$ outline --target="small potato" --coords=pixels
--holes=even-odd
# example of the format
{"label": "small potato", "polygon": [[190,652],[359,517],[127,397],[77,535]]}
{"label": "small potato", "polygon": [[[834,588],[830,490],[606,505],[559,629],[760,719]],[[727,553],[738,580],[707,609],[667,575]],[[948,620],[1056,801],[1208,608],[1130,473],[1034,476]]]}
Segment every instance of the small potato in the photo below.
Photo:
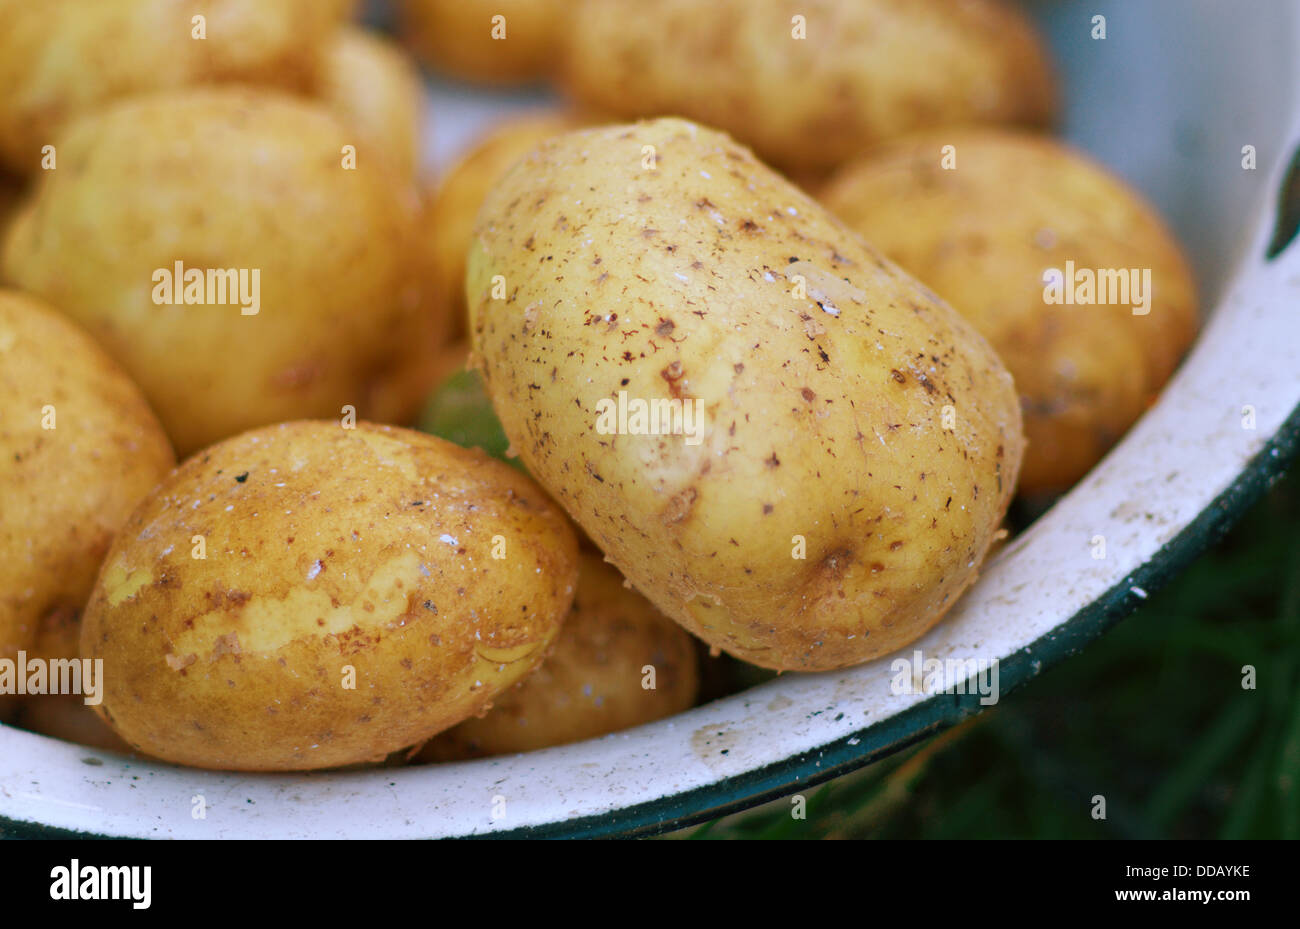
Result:
{"label": "small potato", "polygon": [[472,81],[498,85],[524,83],[546,76],[553,67],[570,0],[399,0],[401,31],[410,45],[434,69]]}
{"label": "small potato", "polygon": [[[304,92],[313,80],[318,51],[340,14],[338,0],[197,0],[184,3],[167,0],[0,0],[0,161],[21,174],[35,174],[42,165],[42,147],[54,143],[59,130],[77,116],[97,110],[106,103],[137,94],[196,85],[244,83]],[[196,16],[206,17],[201,25],[193,21]],[[195,37],[201,27],[205,37]]]}
{"label": "small potato", "polygon": [[13,659],[19,650],[33,650],[41,624],[53,615],[80,615],[109,544],[139,502],[176,463],[166,437],[140,391],[83,331],[41,300],[16,291],[0,289],[0,658]]}
{"label": "small potato", "polygon": [[427,256],[425,286],[440,293],[455,336],[464,335],[466,315],[464,288],[466,260],[478,211],[487,195],[510,167],[545,139],[577,127],[577,119],[564,114],[554,113],[515,118],[499,125],[451,169],[438,186],[422,217],[421,240]]}
{"label": "small potato", "polygon": [[[83,694],[53,694],[27,695],[19,698],[15,724],[24,729],[64,741],[122,754],[131,754],[132,750],[85,701],[96,697],[85,686],[83,677]],[[28,653],[28,660],[61,661],[79,658],[80,610],[61,609],[53,611],[42,617],[34,643]]]}
{"label": "small potato", "polygon": [[[623,578],[594,552],[581,555],[577,594],[552,654],[532,674],[496,700],[486,716],[469,719],[431,741],[417,757],[425,761],[443,761],[529,751],[574,742],[637,726],[686,710],[693,706],[700,682],[693,639],[636,592],[624,586]],[[645,685],[653,672],[653,688]]]}
{"label": "small potato", "polygon": [[[1191,342],[1198,328],[1196,287],[1186,258],[1154,209],[1112,175],[1065,145],[1037,136],[994,130],[949,130],[897,143],[843,170],[823,194],[823,202],[883,252],[937,292],[988,338],[1016,379],[1028,442],[1020,489],[1030,495],[1064,491],[1088,472],[1151,404]],[[1078,271],[1124,273],[1124,286],[1114,302],[1099,305],[1051,304],[1044,277],[1049,268],[1064,272],[1072,265]],[[953,169],[944,168],[944,146],[952,145]],[[1142,282],[1149,271],[1149,292]]]}
{"label": "small potato", "polygon": [[368,158],[378,154],[387,159],[401,177],[413,179],[417,171],[424,115],[422,90],[417,69],[396,46],[384,39],[359,27],[346,27],[339,30],[325,46],[317,91],[319,98],[348,125],[359,133],[358,158]]}
{"label": "small potato", "polygon": [[61,168],[42,177],[31,203],[13,223],[3,253],[4,274],[23,288],[42,295],[87,327],[140,384],[182,456],[248,428],[293,418],[343,416],[348,405],[361,417],[408,423],[431,385],[425,377],[441,339],[440,320],[425,310],[416,277],[416,203],[410,190],[382,161],[359,157],[354,170],[346,169],[342,149],[356,139],[323,105],[263,91],[202,89],[130,100],[72,124],[60,141]]}
{"label": "small potato", "polygon": [[580,103],[624,118],[679,115],[728,131],[770,163],[797,176],[802,185],[879,142],[912,130],[955,124],[1004,123],[1043,127],[1055,120],[1055,79],[1044,46],[1022,15],[997,0],[687,0],[580,0],[574,6],[563,63],[565,86]]}
{"label": "small potato", "polygon": [[62,741],[123,755],[135,754],[133,748],[119,737],[79,696],[61,695],[25,697],[18,706],[13,725],[22,729]]}
{"label": "small potato", "polygon": [[[855,664],[900,648],[935,625],[973,580],[1013,493],[1023,447],[1019,407],[1010,374],[971,325],[822,208],[721,133],[673,118],[552,137],[512,169],[484,203],[467,269],[472,339],[494,408],[528,471],[563,505],[616,567],[660,610],[702,639],[748,662],[776,670],[824,670]],[[499,274],[507,283],[503,300],[493,282]]]}
{"label": "small potato", "polygon": [[232,770],[304,770],[378,761],[482,711],[493,699],[536,667],[554,640],[572,601],[577,577],[577,540],[562,514],[528,478],[484,455],[417,432],[362,423],[350,430],[331,422],[297,422],[259,429],[221,443],[188,460],[137,509],[106,560],[83,621],[81,655],[103,661],[105,688],[99,711],[128,743],[154,757],[191,766]]}
{"label": "small potato", "polygon": [[4,241],[5,235],[9,225],[16,216],[24,195],[23,185],[13,178],[0,174],[0,244]]}
{"label": "small potato", "polygon": [[333,19],[338,22],[344,23],[350,21],[355,17],[359,0],[321,0],[322,4],[327,7]]}

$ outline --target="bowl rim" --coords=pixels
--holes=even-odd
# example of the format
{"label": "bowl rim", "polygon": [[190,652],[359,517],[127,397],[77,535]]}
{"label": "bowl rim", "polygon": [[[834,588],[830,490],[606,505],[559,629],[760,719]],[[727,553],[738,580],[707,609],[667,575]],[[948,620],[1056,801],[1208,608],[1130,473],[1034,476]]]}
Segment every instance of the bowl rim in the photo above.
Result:
{"label": "bowl rim", "polygon": [[[941,693],[883,720],[860,729],[817,752],[805,752],[721,781],[620,809],[617,814],[595,814],[547,824],[495,831],[477,837],[494,838],[580,838],[653,836],[687,827],[788,795],[794,787],[812,787],[851,772],[927,738],[982,711],[976,694]],[[1045,669],[1068,657],[1134,611],[1144,599],[1132,593],[1135,585],[1151,593],[1160,588],[1225,533],[1283,474],[1300,453],[1300,408],[1298,404],[1278,431],[1254,457],[1237,479],[1151,559],[1065,622],[1002,662],[1006,693],[1015,690]],[[0,838],[116,838],[108,834],[67,829],[0,815]],[[868,751],[859,751],[851,741],[874,743]]]}

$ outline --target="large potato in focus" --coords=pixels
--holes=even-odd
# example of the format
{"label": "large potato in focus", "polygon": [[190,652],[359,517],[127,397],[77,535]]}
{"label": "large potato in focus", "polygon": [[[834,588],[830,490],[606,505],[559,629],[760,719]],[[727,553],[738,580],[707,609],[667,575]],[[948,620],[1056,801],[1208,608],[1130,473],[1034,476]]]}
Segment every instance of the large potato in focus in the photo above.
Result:
{"label": "large potato in focus", "polygon": [[[552,653],[537,670],[499,698],[485,717],[469,719],[431,741],[420,753],[421,760],[441,761],[529,751],[578,741],[637,726],[684,711],[694,704],[699,682],[695,645],[690,636],[634,591],[624,586],[623,578],[595,553],[582,553],[574,603]],[[647,686],[649,669],[653,668],[653,688]]]}
{"label": "large potato in focus", "polygon": [[564,84],[580,103],[624,118],[679,115],[728,131],[770,163],[807,181],[880,142],[912,130],[959,124],[991,123],[1046,127],[1055,119],[1055,79],[1044,45],[1021,14],[997,0],[679,0],[582,0],[574,5],[563,62]]}
{"label": "large potato in focus", "polygon": [[[256,430],[228,440],[187,461],[138,509],[108,556],[82,623],[82,655],[104,660],[105,696],[99,710],[125,740],[152,756],[191,766],[235,770],[304,770],[367,762],[426,739],[478,712],[541,662],[571,604],[577,575],[576,540],[563,515],[528,478],[480,453],[411,431],[362,423],[350,430],[328,422],[297,422]],[[193,557],[201,538],[204,558]]]}
{"label": "large potato in focus", "polygon": [[417,69],[397,47],[385,39],[358,27],[346,27],[339,30],[325,46],[317,91],[319,97],[347,124],[360,134],[359,157],[368,158],[377,154],[387,159],[403,178],[414,178],[417,170],[424,112],[422,90]]}
{"label": "large potato in focus", "polygon": [[[952,130],[898,143],[843,170],[823,194],[823,202],[889,257],[939,293],[988,338],[1014,376],[1021,401],[1028,444],[1020,489],[1032,494],[1065,490],[1084,475],[1146,410],[1169,377],[1197,332],[1197,294],[1192,274],[1178,244],[1153,208],[1108,172],[1062,144],[1041,137],[993,130]],[[1093,297],[1114,302],[1095,305],[1050,303],[1044,274],[1050,269],[1065,273],[1072,264],[1076,272],[1126,271],[1123,291]],[[942,166],[947,145],[956,165],[952,170]],[[1141,275],[1149,270],[1149,293]]]}
{"label": "large potato in focus", "polygon": [[[663,612],[709,643],[746,661],[773,669],[816,670],[847,666],[895,650],[933,626],[972,582],[1013,492],[1022,452],[1020,412],[1010,374],[972,326],[814,202],[722,134],[675,118],[574,133],[549,140],[513,168],[484,204],[467,272],[472,337],[495,409],[526,467],[568,510],[615,566]],[[680,401],[678,423],[648,420],[648,404]],[[493,299],[493,277],[504,276],[506,299]]]}
{"label": "large potato in focus", "polygon": [[466,260],[478,211],[489,192],[511,166],[545,139],[578,126],[573,117],[556,113],[521,117],[509,120],[496,127],[451,169],[438,186],[422,216],[421,237],[427,256],[426,286],[437,289],[446,307],[453,333],[464,333],[466,312],[464,290]]}
{"label": "large potato in focus", "polygon": [[[307,90],[313,79],[318,49],[340,15],[338,0],[43,0],[0,0],[0,162],[21,173],[32,174],[41,166],[42,147],[56,142],[57,132],[76,116],[96,111],[106,103],[140,93],[197,85],[236,83],[263,85],[297,91]],[[193,38],[199,14],[205,17],[206,38]]]}
{"label": "large potato in focus", "polygon": [[0,659],[12,659],[19,650],[33,650],[41,624],[54,615],[80,615],[110,542],[138,503],[170,470],[175,462],[165,434],[138,388],[81,329],[39,299],[11,290],[0,290]]}
{"label": "large potato in focus", "polygon": [[522,83],[543,77],[552,70],[570,6],[568,0],[398,0],[402,34],[420,57],[437,70],[472,81],[500,85]]}
{"label": "large potato in focus", "polygon": [[[60,169],[43,176],[32,202],[13,224],[2,256],[5,275],[23,288],[43,295],[84,325],[141,385],[182,456],[247,428],[302,417],[334,417],[350,404],[360,417],[399,422],[413,417],[429,387],[418,375],[436,353],[438,323],[424,310],[415,277],[415,197],[381,160],[358,157],[354,171],[344,168],[342,149],[356,139],[323,105],[263,92],[211,88],[132,100],[75,123],[61,139]],[[202,287],[163,289],[199,273]],[[185,297],[222,302],[180,304]]]}

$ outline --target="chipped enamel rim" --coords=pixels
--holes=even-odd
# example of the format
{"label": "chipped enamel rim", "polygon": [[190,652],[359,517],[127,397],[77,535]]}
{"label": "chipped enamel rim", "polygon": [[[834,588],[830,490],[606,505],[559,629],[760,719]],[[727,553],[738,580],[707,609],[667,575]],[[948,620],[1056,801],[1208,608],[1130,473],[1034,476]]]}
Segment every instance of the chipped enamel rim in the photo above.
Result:
{"label": "chipped enamel rim", "polygon": [[[585,836],[650,834],[697,822],[827,780],[916,742],[980,709],[978,695],[891,694],[891,657],[841,672],[791,674],[663,721],[587,742],[516,756],[426,767],[299,775],[233,775],[137,761],[0,726],[0,836],[93,835],[184,838],[406,838],[484,835]],[[1260,211],[1248,248],[1202,336],[1158,404],[1087,478],[997,556],[948,619],[901,655],[920,650],[926,658],[998,659],[1002,695],[1079,649],[1125,615],[1222,533],[1279,474],[1300,443],[1300,243],[1266,261],[1278,211],[1273,201]],[[1255,407],[1255,429],[1243,429],[1242,405]],[[1106,536],[1106,558],[1093,559],[1093,537]],[[1268,190],[1281,189],[1284,163],[1271,171]],[[206,818],[190,815],[197,796],[205,798]],[[1299,126],[1287,151],[1300,159]]]}

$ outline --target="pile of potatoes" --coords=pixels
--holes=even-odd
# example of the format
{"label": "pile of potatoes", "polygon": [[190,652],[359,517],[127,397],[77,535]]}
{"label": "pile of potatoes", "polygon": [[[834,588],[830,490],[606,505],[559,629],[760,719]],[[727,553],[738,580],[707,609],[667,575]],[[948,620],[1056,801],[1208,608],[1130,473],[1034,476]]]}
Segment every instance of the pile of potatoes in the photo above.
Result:
{"label": "pile of potatoes", "polygon": [[[1050,136],[1059,94],[1047,47],[1019,12],[999,0],[400,0],[392,38],[355,24],[349,0],[0,0],[0,662],[79,658],[102,663],[102,701],[89,708],[80,695],[0,695],[0,719],[57,738],[206,769],[274,771],[450,761],[564,745],[671,716],[761,673],[835,670],[888,655],[934,627],[977,579],[1017,492],[1038,500],[1072,487],[1153,402],[1197,332],[1196,286],[1179,246],[1152,209],[1106,170]],[[418,67],[488,87],[548,81],[567,103],[495,126],[437,177],[423,171],[427,125]],[[1064,267],[1146,270],[1149,286],[1098,306],[1048,300],[1045,283]]]}

